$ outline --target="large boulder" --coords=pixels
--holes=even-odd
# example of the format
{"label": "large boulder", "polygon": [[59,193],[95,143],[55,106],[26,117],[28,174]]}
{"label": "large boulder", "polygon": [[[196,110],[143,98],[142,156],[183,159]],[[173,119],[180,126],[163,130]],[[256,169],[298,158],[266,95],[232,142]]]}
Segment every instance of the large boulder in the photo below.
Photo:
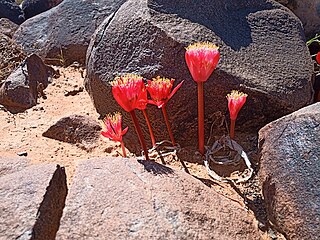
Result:
{"label": "large boulder", "polygon": [[0,104],[4,105],[9,111],[14,112],[24,111],[26,109],[36,105],[38,98],[44,89],[48,86],[50,77],[53,72],[52,68],[49,67],[44,64],[41,58],[34,54],[32,54],[25,59],[19,66],[16,70],[13,71],[0,87]]}
{"label": "large boulder", "polygon": [[191,176],[183,172],[177,171],[151,161],[144,161],[138,162],[134,159],[112,158],[104,158],[102,159],[93,159],[82,161],[78,164],[70,191],[68,195],[57,239],[229,239],[254,240],[259,239],[260,235],[257,224],[253,219],[253,215],[249,213],[238,204],[222,196]]}
{"label": "large boulder", "polygon": [[[25,160],[19,159],[8,159],[0,158],[0,216],[0,239],[43,239],[54,240],[57,231],[64,206],[67,193],[67,189],[66,176],[64,168],[50,164],[36,165],[26,166]],[[7,172],[8,165],[18,167]]]}
{"label": "large boulder", "polygon": [[19,28],[14,37],[17,43],[21,44],[23,48],[28,54],[32,53],[36,53],[48,63],[63,65],[69,65],[75,61],[84,64],[85,60],[86,52],[91,37],[95,30],[105,18],[118,9],[125,0],[107,0],[89,1],[65,0],[56,7],[51,9],[28,20]]}
{"label": "large boulder", "polygon": [[316,240],[320,239],[320,196],[319,192],[320,186],[319,178],[320,172],[320,151],[319,147],[320,137],[320,103],[316,103],[273,122],[261,129],[259,133],[259,138],[261,155],[260,172],[260,177],[268,215],[270,220],[280,232],[281,232],[289,239],[303,239]]}
{"label": "large boulder", "polygon": [[[88,49],[87,70],[85,85],[98,112],[102,115],[108,112],[121,110],[112,95],[110,82],[117,75],[125,73],[138,73],[149,79],[158,75],[177,79],[175,84],[185,80],[181,88],[170,101],[167,108],[174,133],[179,143],[188,144],[197,138],[197,89],[185,62],[185,47],[196,41],[209,41],[220,45],[221,59],[217,69],[205,84],[205,125],[207,137],[215,116],[224,115],[227,107],[226,94],[233,89],[239,89],[249,94],[246,105],[240,113],[237,126],[245,130],[256,130],[268,122],[300,108],[311,102],[313,93],[312,82],[313,67],[305,41],[302,25],[298,18],[281,5],[273,1],[257,0],[212,1],[204,0],[194,1],[148,0],[129,0],[120,8],[112,19],[106,19],[97,30]],[[155,106],[148,108],[157,139],[168,139],[161,113]],[[127,113],[124,117],[126,123],[130,121]],[[141,123],[145,122],[141,113]]]}
{"label": "large boulder", "polygon": [[24,0],[22,4],[22,9],[24,13],[26,19],[28,19],[32,17],[48,10],[56,6],[62,2],[64,0]]}
{"label": "large boulder", "polygon": [[303,24],[305,32],[306,35],[308,39],[313,37],[320,32],[320,0],[275,0],[287,7],[296,15],[297,15]]}
{"label": "large boulder", "polygon": [[9,19],[13,22],[17,24],[20,24],[25,20],[24,15],[22,9],[18,6],[14,0],[0,0],[0,18],[7,18]]}

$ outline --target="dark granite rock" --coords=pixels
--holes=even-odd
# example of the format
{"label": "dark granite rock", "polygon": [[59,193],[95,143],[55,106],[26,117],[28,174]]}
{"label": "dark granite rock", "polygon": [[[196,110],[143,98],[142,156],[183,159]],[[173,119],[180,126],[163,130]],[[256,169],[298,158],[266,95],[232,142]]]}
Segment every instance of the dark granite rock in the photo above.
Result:
{"label": "dark granite rock", "polygon": [[24,13],[26,19],[28,19],[39,14],[48,10],[56,6],[62,2],[64,0],[24,0],[22,4],[22,9]]}
{"label": "dark granite rock", "polygon": [[79,162],[66,204],[58,233],[56,239],[197,239],[241,239],[254,240],[259,239],[260,235],[252,215],[235,203],[219,194],[191,176],[183,172],[175,171],[167,167],[151,161],[144,161],[138,162],[134,159],[113,158],[93,159]]}
{"label": "dark granite rock", "polygon": [[70,115],[72,116],[65,117],[61,119],[42,134],[43,136],[61,141],[79,145],[79,147],[89,150],[94,147],[95,147],[100,135],[101,127],[99,123],[92,118],[87,116],[77,115]]}
{"label": "dark granite rock", "polygon": [[275,0],[278,2],[289,8],[296,16],[298,16],[302,23],[303,24],[306,36],[309,39],[313,37],[320,32],[320,1],[316,0]]}
{"label": "dark granite rock", "polygon": [[[215,116],[224,116],[227,108],[226,94],[233,89],[239,89],[249,94],[247,102],[238,117],[237,126],[243,130],[255,131],[269,122],[304,106],[313,100],[312,80],[313,68],[310,56],[306,44],[301,22],[288,9],[273,1],[257,0],[214,1],[204,0],[194,1],[148,0],[128,0],[111,19],[106,19],[97,30],[88,49],[87,58],[87,73],[85,85],[97,110],[101,115],[121,109],[112,96],[110,82],[118,75],[124,73],[138,73],[149,79],[158,75],[177,79],[175,85],[184,80],[184,84],[169,102],[167,109],[176,141],[181,144],[197,144],[197,90],[185,62],[185,47],[196,41],[209,41],[220,45],[221,60],[213,74],[205,84],[205,124],[207,139]],[[148,110],[157,140],[169,139],[161,112],[155,106],[150,106]],[[130,116],[123,112],[125,122],[130,123]],[[141,113],[140,122],[145,122]],[[145,123],[142,129],[147,129]],[[135,129],[131,126],[129,132]],[[218,127],[214,125],[213,130]]]}
{"label": "dark granite rock", "polygon": [[14,0],[0,0],[0,18],[7,18],[13,22],[17,24],[20,24],[25,20],[24,15],[22,9],[18,6]]}
{"label": "dark granite rock", "polygon": [[304,239],[315,240],[320,239],[320,184],[319,180],[320,170],[320,151],[319,147],[320,137],[320,102],[302,109],[289,115],[270,123],[259,131],[259,137],[261,156],[260,177],[269,218],[279,231],[283,233],[289,240],[294,239]]}
{"label": "dark granite rock", "polygon": [[23,48],[28,54],[32,53],[36,53],[48,63],[62,65],[69,65],[76,61],[84,65],[86,53],[91,37],[95,30],[105,18],[118,9],[125,0],[118,0],[114,1],[110,0],[86,1],[69,0],[65,0],[57,6],[28,20],[19,28],[14,37],[17,43],[21,44]]}

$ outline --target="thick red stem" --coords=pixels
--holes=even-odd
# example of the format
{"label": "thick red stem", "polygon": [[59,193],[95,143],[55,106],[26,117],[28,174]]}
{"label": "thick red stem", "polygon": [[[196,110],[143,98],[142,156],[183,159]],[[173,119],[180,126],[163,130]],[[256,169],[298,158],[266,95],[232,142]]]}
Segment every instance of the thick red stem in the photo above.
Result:
{"label": "thick red stem", "polygon": [[126,157],[126,152],[125,148],[124,143],[123,141],[119,142],[121,143],[122,153],[123,151],[123,157],[126,158],[127,156]]}
{"label": "thick red stem", "polygon": [[150,135],[150,137],[152,142],[152,146],[155,147],[156,145],[155,139],[151,124],[149,118],[145,109],[143,110],[142,111],[144,116],[147,124]]}
{"label": "thick red stem", "polygon": [[146,160],[149,160],[148,151],[146,146],[144,137],[143,136],[142,131],[139,124],[138,120],[135,113],[135,110],[132,110],[131,112],[130,110],[130,114],[135,127],[136,132],[138,136],[140,143],[145,155]]}
{"label": "thick red stem", "polygon": [[161,107],[164,118],[167,128],[171,141],[174,147],[176,145],[173,135],[170,125],[167,112],[165,106],[165,105]]}
{"label": "thick red stem", "polygon": [[198,82],[198,135],[199,151],[203,156],[204,154],[204,83],[202,82]]}
{"label": "thick red stem", "polygon": [[234,139],[235,131],[235,124],[236,120],[232,120],[231,118],[230,129],[230,138],[233,139]]}

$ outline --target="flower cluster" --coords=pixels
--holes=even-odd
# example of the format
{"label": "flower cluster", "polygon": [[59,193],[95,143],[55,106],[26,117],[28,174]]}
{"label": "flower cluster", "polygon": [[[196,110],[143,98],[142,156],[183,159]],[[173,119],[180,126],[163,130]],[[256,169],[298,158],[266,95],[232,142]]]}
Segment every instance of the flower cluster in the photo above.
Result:
{"label": "flower cluster", "polygon": [[[124,110],[130,114],[141,145],[147,160],[149,159],[145,141],[141,128],[135,113],[136,110],[140,110],[143,112],[149,131],[153,146],[156,145],[150,121],[146,111],[148,103],[155,105],[162,110],[163,115],[172,144],[175,146],[175,142],[169,122],[166,106],[169,101],[182,85],[184,81],[181,81],[174,89],[174,79],[157,76],[151,80],[147,80],[147,84],[145,85],[143,77],[135,74],[125,74],[125,75],[117,77],[111,82],[113,96],[118,103]],[[186,49],[185,58],[187,66],[193,79],[198,84],[198,130],[199,150],[202,155],[204,154],[204,84],[209,78],[217,66],[220,59],[220,55],[219,48],[214,44],[207,42],[190,44]],[[103,130],[101,133],[103,136],[115,141],[119,141],[123,146],[122,136],[127,132],[128,128],[122,130],[121,126],[122,118],[119,112],[113,115],[107,115],[103,123]],[[246,100],[247,94],[242,93],[234,90],[227,97],[231,122],[230,133],[230,137],[233,138],[236,118],[239,112]],[[149,94],[151,99],[148,99],[148,92]],[[122,154],[125,156],[125,150]]]}

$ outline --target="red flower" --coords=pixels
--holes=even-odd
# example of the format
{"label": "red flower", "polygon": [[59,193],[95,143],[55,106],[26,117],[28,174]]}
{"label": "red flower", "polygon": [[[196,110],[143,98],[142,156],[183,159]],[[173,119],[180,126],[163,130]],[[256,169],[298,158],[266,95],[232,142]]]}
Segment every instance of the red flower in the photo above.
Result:
{"label": "red flower", "polygon": [[175,80],[174,79],[162,78],[158,76],[152,80],[148,80],[147,89],[152,99],[147,102],[155,105],[159,108],[165,106],[170,99],[177,91],[181,86],[183,82],[183,81],[176,86],[173,90],[171,93],[171,91]]}
{"label": "red flower", "polygon": [[320,63],[320,50],[316,55],[316,60],[319,65]]}
{"label": "red flower", "polygon": [[235,121],[240,110],[243,106],[246,101],[247,94],[234,90],[229,94],[227,95],[229,112],[230,112],[230,119]]}
{"label": "red flower", "polygon": [[105,119],[102,122],[102,126],[103,130],[101,132],[102,135],[107,138],[114,141],[122,142],[122,136],[128,131],[128,127],[123,130],[122,129],[122,118],[121,114],[117,112],[118,113],[110,114],[106,115]]}
{"label": "red flower", "polygon": [[217,46],[213,44],[208,42],[202,43],[196,43],[188,46],[186,49],[185,57],[187,65],[192,76],[194,81],[199,82],[205,82],[210,76],[216,67],[218,63],[220,58],[220,54]]}
{"label": "red flower", "polygon": [[112,83],[112,92],[114,97],[118,103],[125,111],[130,112],[137,108],[141,110],[146,108],[147,100],[147,92],[142,77],[137,75],[131,74],[127,74],[120,77],[116,77]]}

